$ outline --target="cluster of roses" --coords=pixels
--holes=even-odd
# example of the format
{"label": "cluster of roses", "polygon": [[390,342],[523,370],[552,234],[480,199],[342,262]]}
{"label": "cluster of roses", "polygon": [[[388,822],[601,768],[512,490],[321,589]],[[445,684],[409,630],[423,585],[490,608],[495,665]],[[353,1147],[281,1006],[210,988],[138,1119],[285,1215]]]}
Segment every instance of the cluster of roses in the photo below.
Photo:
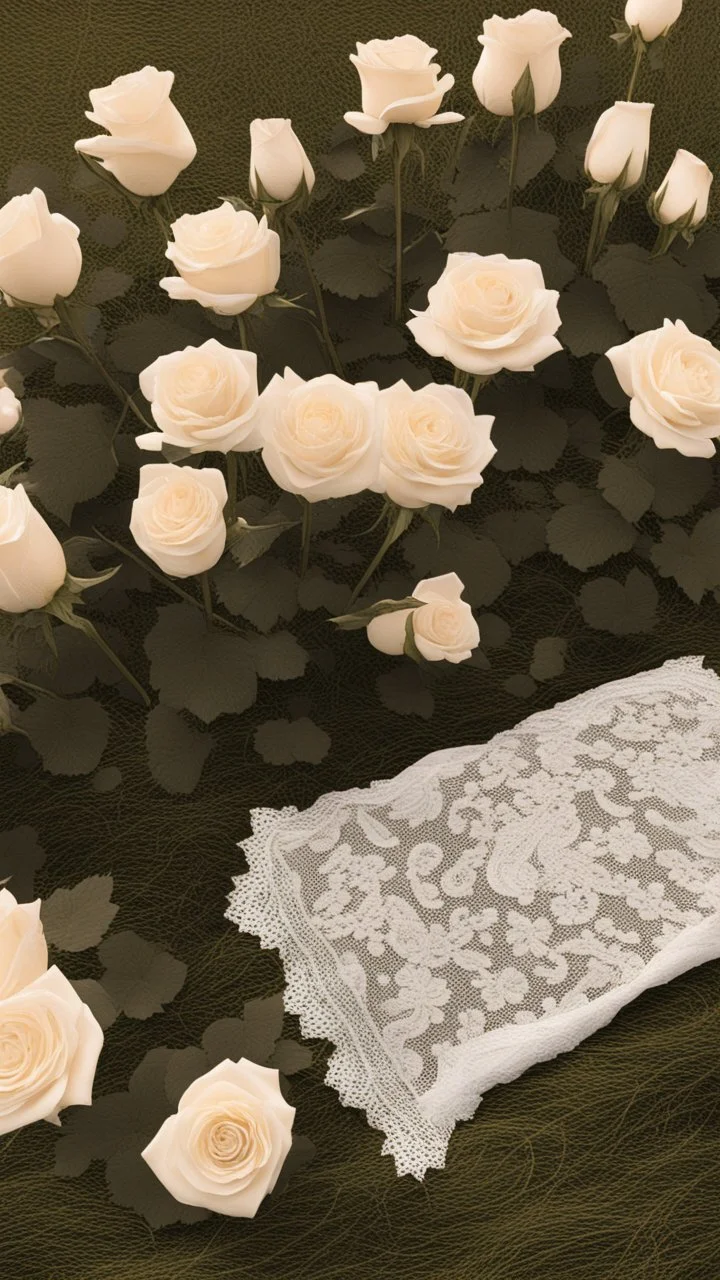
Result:
{"label": "cluster of roses", "polygon": [[[158,451],[168,444],[195,453],[210,450],[226,454],[228,483],[219,469],[158,464],[143,467],[130,527],[138,544],[165,572],[177,578],[206,573],[222,555],[228,534],[236,534],[236,454],[259,449],[269,473],[280,487],[308,504],[370,490],[384,494],[388,511],[468,504],[495,449],[490,441],[491,418],[474,413],[474,398],[482,385],[500,371],[527,372],[560,348],[558,293],[547,289],[538,263],[497,254],[452,253],[423,310],[406,322],[420,347],[455,366],[455,386],[431,384],[414,391],[403,382],[381,392],[375,383],[350,384],[334,373],[304,381],[288,369],[258,394],[255,355],[212,341],[159,358],[139,378],[158,431],[138,436],[139,447]],[[315,180],[312,165],[288,120],[255,120],[251,127],[250,190],[264,210],[261,218],[224,200],[218,208],[172,221],[167,254],[179,273],[160,282],[169,294],[239,318],[278,284],[281,240],[269,221],[305,202]],[[661,447],[708,458],[720,429],[720,352],[677,320],[606,352],[630,401],[630,420]],[[108,134],[75,144],[137,196],[159,198],[196,153],[193,139],[170,97],[173,75],[150,67],[91,92],[92,118]],[[513,116],[513,141],[519,119],[542,111],[556,98],[561,82],[560,47],[569,34],[552,13],[533,10],[516,18],[486,20],[473,85],[482,105],[499,115]],[[345,116],[361,132],[384,136],[397,164],[403,159],[393,129],[457,122],[459,114],[437,111],[452,82],[432,60],[435,51],[412,35],[360,44],[352,60],[360,74],[363,110]],[[77,226],[49,209],[44,194],[37,189],[0,209],[0,288],[10,303],[53,309],[62,320],[82,269]],[[62,548],[18,486],[0,490],[0,608],[15,612],[46,606],[65,578]],[[625,101],[602,113],[586,150],[586,168],[597,205],[588,260],[598,254],[620,198],[643,180],[647,162],[652,105]],[[679,151],[665,180],[649,203],[667,250],[675,234],[692,232],[705,219],[712,174],[701,160]],[[468,654],[475,636],[459,599],[459,579],[440,579],[439,630],[430,625],[430,611],[414,611],[411,625],[420,636],[422,612],[428,625],[424,656],[460,659]],[[682,0],[627,0],[626,19],[638,66],[648,44],[666,33],[682,9]],[[376,620],[369,637],[389,652],[400,652],[401,611]],[[0,408],[6,430],[18,419],[19,405],[5,397]],[[323,313],[328,352],[335,352]]]}

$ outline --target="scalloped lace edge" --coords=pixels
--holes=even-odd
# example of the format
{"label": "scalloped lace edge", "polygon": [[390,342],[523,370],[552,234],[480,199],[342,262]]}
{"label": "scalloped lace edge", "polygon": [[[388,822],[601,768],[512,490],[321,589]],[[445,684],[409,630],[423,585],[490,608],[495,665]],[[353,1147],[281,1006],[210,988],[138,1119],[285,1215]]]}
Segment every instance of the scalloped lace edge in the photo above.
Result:
{"label": "scalloped lace edge", "polygon": [[[530,1066],[569,1051],[604,1025],[646,989],[661,985],[700,964],[720,957],[720,913],[685,929],[648,963],[635,980],[612,989],[581,1008],[550,1015],[530,1025],[501,1027],[459,1047],[453,1063],[440,1063],[436,1084],[419,1096],[409,1087],[374,1029],[365,1018],[366,1043],[359,1043],[358,1029],[341,1007],[352,995],[331,990],[322,980],[323,952],[330,950],[312,926],[302,906],[299,882],[279,854],[282,872],[275,875],[274,837],[296,821],[300,812],[295,806],[281,809],[260,808],[250,811],[252,835],[238,844],[247,857],[248,871],[235,877],[226,915],[242,931],[258,936],[262,947],[280,951],[286,979],[285,1005],[298,1019],[304,1037],[326,1039],[334,1043],[324,1081],[336,1090],[343,1105],[364,1110],[370,1126],[386,1135],[382,1153],[393,1155],[399,1175],[409,1173],[421,1179],[428,1168],[443,1169],[450,1138],[457,1121],[471,1119],[489,1087],[515,1079]],[[651,687],[654,678],[680,676],[683,682],[720,690],[720,678],[698,655],[666,661],[661,667],[606,683],[532,715],[513,728],[493,736],[486,746],[527,726],[535,732],[551,726],[557,714],[583,709],[627,688]],[[392,778],[375,781],[367,787],[327,793],[309,807],[320,814],[345,806],[372,792],[391,801],[393,789],[407,783],[408,776],[434,771],[442,760],[477,752],[477,745],[441,749],[420,759]],[[362,1006],[357,1002],[354,1012],[362,1017]]]}

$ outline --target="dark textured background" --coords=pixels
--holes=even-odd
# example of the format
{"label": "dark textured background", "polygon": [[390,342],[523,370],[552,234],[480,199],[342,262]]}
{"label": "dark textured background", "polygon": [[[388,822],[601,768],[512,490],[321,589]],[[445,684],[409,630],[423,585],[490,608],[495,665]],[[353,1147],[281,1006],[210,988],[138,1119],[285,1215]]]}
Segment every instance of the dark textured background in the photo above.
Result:
{"label": "dark textured background", "polygon": [[[445,1172],[431,1173],[424,1185],[398,1178],[361,1114],[343,1109],[322,1082],[325,1047],[318,1046],[314,1071],[294,1080],[299,1128],[314,1137],[320,1151],[313,1165],[252,1224],[220,1219],[153,1233],[139,1217],[110,1203],[100,1164],[78,1179],[61,1181],[51,1174],[55,1134],[41,1124],[0,1144],[0,1264],[3,1276],[50,1280],[267,1280],[396,1278],[406,1280],[716,1280],[720,1275],[717,1186],[720,1147],[718,1054],[720,967],[715,964],[648,995],[576,1052],[490,1094],[474,1122],[459,1126]],[[96,871],[113,870],[121,912],[116,924],[157,940],[190,964],[187,985],[167,1012],[143,1024],[121,1018],[109,1033],[98,1077],[99,1092],[121,1089],[149,1046],[194,1044],[211,1019],[240,1012],[243,999],[281,987],[280,962],[222,921],[223,897],[241,860],[233,844],[247,832],[249,806],[309,803],[319,793],[389,775],[431,749],[485,738],[542,705],[685,652],[704,652],[719,669],[718,605],[694,606],[672,585],[665,625],[651,636],[618,640],[573,623],[569,671],[524,703],[502,692],[497,676],[467,667],[439,682],[433,719],[391,715],[372,692],[375,677],[389,666],[359,635],[343,636],[342,662],[330,678],[316,669],[301,686],[316,720],[333,738],[324,764],[277,770],[261,763],[247,743],[256,719],[288,714],[288,688],[264,692],[263,710],[212,727],[219,744],[193,797],[177,799],[153,786],[145,762],[141,715],[105,691],[117,730],[104,763],[121,766],[124,785],[111,795],[96,795],[89,779],[49,779],[9,739],[0,744],[3,827],[35,824],[49,857],[38,880],[42,893]],[[470,80],[484,11],[473,2],[280,2],[108,0],[11,1],[3,8],[3,82],[0,160],[4,176],[21,160],[70,167],[72,142],[83,133],[87,90],[148,61],[176,70],[176,100],[198,141],[199,157],[172,191],[176,206],[199,208],[227,190],[244,191],[248,121],[253,115],[290,114],[311,155],[325,148],[329,129],[358,99],[356,76],[346,57],[356,40],[411,31],[438,46],[443,68],[457,75],[451,106],[471,111]],[[652,78],[657,101],[651,178],[660,176],[678,144],[718,165],[717,100],[720,37],[714,0],[688,0],[662,75]],[[555,558],[549,578],[540,563],[518,576],[501,604],[514,629],[506,671],[521,670],[528,637],[552,634],[568,611],[567,596]],[[605,0],[557,0],[557,13],[575,34],[565,62],[592,51],[602,59],[608,99],[626,81],[627,57],[608,42],[611,16],[623,7]],[[111,261],[147,271],[148,245],[134,234]],[[558,186],[549,175],[548,201]],[[519,6],[500,3],[507,16]]]}

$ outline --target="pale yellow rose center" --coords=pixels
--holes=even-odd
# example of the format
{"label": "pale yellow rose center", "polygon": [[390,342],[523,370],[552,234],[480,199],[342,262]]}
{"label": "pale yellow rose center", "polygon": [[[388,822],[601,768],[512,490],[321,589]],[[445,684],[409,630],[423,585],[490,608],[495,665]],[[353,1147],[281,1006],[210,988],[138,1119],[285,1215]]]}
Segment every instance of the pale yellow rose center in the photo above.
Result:
{"label": "pale yellow rose center", "polygon": [[451,602],[442,601],[437,603],[429,603],[413,612],[413,629],[416,634],[443,648],[452,648],[462,640],[463,629],[463,617],[459,608]]}
{"label": "pale yellow rose center", "polygon": [[30,1009],[15,1009],[0,1019],[0,1113],[10,1110],[25,1098],[45,1087],[60,1076],[65,1069],[67,1058],[67,1044],[61,1028],[50,1011]]}
{"label": "pale yellow rose center", "polygon": [[267,1163],[272,1153],[272,1142],[267,1124],[263,1116],[242,1103],[230,1102],[201,1113],[194,1123],[191,1138],[192,1154],[205,1175],[215,1181],[236,1183],[248,1179]]}
{"label": "pale yellow rose center", "polygon": [[214,526],[220,515],[219,504],[214,494],[203,485],[182,479],[178,479],[162,488],[157,495],[147,516],[146,527],[148,535],[160,542],[169,545],[182,543],[196,534]]}
{"label": "pale yellow rose center", "polygon": [[367,424],[361,408],[352,400],[348,401],[344,394],[334,395],[329,390],[324,393],[315,391],[308,395],[293,395],[281,415],[279,430],[276,437],[278,446],[289,456],[293,463],[309,474],[320,475],[346,466],[367,443]]}
{"label": "pale yellow rose center", "polygon": [[386,436],[386,453],[397,462],[412,466],[453,466],[466,451],[469,443],[462,423],[430,397],[416,396],[409,405],[400,407],[391,415]]}

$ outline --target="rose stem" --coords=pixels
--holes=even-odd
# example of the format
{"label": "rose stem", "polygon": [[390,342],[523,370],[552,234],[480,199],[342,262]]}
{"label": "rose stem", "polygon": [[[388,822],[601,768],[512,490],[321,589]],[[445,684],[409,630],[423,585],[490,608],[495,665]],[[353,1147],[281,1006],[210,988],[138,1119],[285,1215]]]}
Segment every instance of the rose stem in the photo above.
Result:
{"label": "rose stem", "polygon": [[63,613],[61,620],[71,627],[79,630],[94,642],[132,687],[139,693],[147,707],[151,707],[151,700],[145,689],[125,666],[91,621],[87,618],[78,616],[73,613]]}
{"label": "rose stem", "polygon": [[492,375],[474,375],[473,380],[472,387],[470,392],[470,396],[474,405],[481,389],[491,381]]}
{"label": "rose stem", "polygon": [[393,152],[393,179],[395,223],[395,273],[393,317],[396,323],[402,321],[403,305],[402,295],[403,285],[402,204],[402,156],[397,145]]}
{"label": "rose stem", "polygon": [[[93,533],[102,541],[132,561],[147,572],[149,576],[195,608],[205,609],[198,599],[185,590],[123,545],[109,538],[100,532],[97,528],[93,528]],[[244,634],[242,630],[221,615],[215,613],[213,619],[238,634]]]}
{"label": "rose stem", "polygon": [[151,208],[156,221],[162,233],[163,239],[167,245],[172,242],[172,235],[170,227],[166,220],[162,211],[156,202],[156,198],[152,198],[150,202]]}
{"label": "rose stem", "polygon": [[309,563],[310,546],[312,531],[312,504],[303,498],[300,499],[302,514],[301,547],[300,576],[303,577],[306,575]]}
{"label": "rose stem", "polygon": [[236,319],[240,342],[240,347],[244,350],[249,350],[248,327],[246,323],[245,316],[242,314],[237,314]]}
{"label": "rose stem", "polygon": [[210,581],[208,571],[205,571],[199,575],[201,588],[203,605],[207,623],[208,630],[213,630],[213,616],[212,595]]}
{"label": "rose stem", "polygon": [[589,274],[603,247],[609,226],[602,199],[596,200],[584,267],[585,274]]}
{"label": "rose stem", "polygon": [[296,219],[288,215],[287,222],[288,229],[294,237],[303,259],[307,274],[311,284],[321,328],[323,341],[333,369],[337,376],[344,379],[345,373],[331,336],[324,302],[321,289],[313,268],[307,243]]}
{"label": "rose stem", "polygon": [[352,592],[347,606],[348,610],[358,597],[367,583],[380,565],[389,549],[398,538],[397,522],[391,520],[385,538],[369,565]]}
{"label": "rose stem", "polygon": [[[82,332],[76,325],[72,310],[64,298],[57,297],[55,301],[54,308],[61,322],[66,325],[72,336],[73,343],[79,347],[88,359],[98,370],[107,384],[123,405],[130,409],[136,418],[147,428],[152,429],[152,424],[148,422],[129,394],[111,375],[91,345],[85,338]],[[56,337],[68,341],[63,335],[57,334]]]}
{"label": "rose stem", "polygon": [[645,51],[643,43],[638,39],[636,44],[634,60],[630,79],[627,92],[627,101],[632,101],[637,81],[640,68]]}
{"label": "rose stem", "polygon": [[230,527],[236,523],[237,517],[238,464],[238,454],[231,450],[226,453],[227,484],[228,496],[224,512],[226,525]]}
{"label": "rose stem", "polygon": [[512,117],[512,131],[507,200],[507,214],[508,228],[512,222],[513,199],[516,180],[520,135],[520,120],[516,112]]}

